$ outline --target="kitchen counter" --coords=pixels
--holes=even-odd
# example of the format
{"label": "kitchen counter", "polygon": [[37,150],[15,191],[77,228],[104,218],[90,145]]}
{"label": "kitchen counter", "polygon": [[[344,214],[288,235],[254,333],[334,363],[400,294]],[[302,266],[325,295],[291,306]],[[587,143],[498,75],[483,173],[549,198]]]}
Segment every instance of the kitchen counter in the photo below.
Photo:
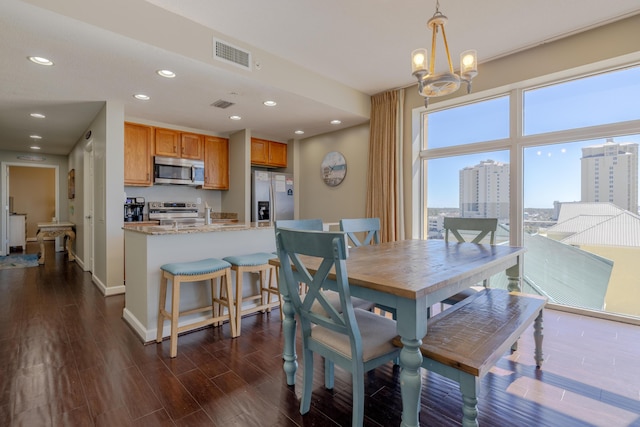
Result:
{"label": "kitchen counter", "polygon": [[177,226],[173,225],[159,226],[161,225],[149,225],[135,226],[127,225],[126,230],[143,234],[152,235],[188,234],[207,233],[225,231],[235,231],[255,229],[273,229],[273,223],[257,223],[216,223],[205,225],[198,225],[190,224],[184,225],[178,224]]}
{"label": "kitchen counter", "polygon": [[[217,223],[212,225],[184,226],[130,226],[124,227],[126,284],[125,289],[125,306],[123,312],[123,318],[139,336],[143,342],[151,342],[155,340],[156,334],[161,266],[167,263],[196,261],[208,258],[216,258],[260,252],[274,252],[276,248],[273,223]],[[198,306],[204,306],[211,299],[209,288],[203,281],[200,286],[190,284],[182,287],[180,299],[181,311]],[[258,275],[246,273],[243,277],[243,289],[246,295],[257,293]],[[197,313],[180,319],[181,323],[203,319],[203,314]],[[165,322],[163,336],[169,336],[169,322]],[[256,304],[253,300],[245,304]]]}
{"label": "kitchen counter", "polygon": [[123,227],[127,227],[129,228],[133,227],[148,226],[159,225],[160,222],[156,220],[151,220],[153,221],[144,221],[128,222],[124,222]]}

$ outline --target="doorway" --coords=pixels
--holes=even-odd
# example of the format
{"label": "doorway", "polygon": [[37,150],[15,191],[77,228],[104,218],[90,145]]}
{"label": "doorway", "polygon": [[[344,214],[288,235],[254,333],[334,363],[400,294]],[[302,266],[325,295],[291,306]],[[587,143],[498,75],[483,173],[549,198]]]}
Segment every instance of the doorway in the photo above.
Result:
{"label": "doorway", "polygon": [[[27,163],[2,163],[2,173],[5,178],[4,185],[2,189],[2,198],[5,208],[2,213],[2,242],[0,255],[8,255],[10,251],[10,237],[11,228],[10,223],[11,213],[24,214],[26,218],[26,241],[36,241],[37,224],[43,222],[51,222],[54,218],[58,218],[59,204],[58,186],[59,172],[57,165],[35,165]],[[57,239],[56,244],[56,251],[60,250],[61,244]]]}

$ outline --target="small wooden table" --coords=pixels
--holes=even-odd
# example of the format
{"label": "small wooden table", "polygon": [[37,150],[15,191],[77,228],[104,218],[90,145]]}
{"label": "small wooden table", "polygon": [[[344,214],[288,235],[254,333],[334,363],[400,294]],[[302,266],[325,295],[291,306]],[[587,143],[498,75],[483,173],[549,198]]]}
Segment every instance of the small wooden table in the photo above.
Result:
{"label": "small wooden table", "polygon": [[48,223],[37,223],[38,231],[36,236],[40,247],[40,256],[38,261],[40,265],[45,264],[45,257],[44,238],[54,238],[65,235],[65,248],[68,254],[69,261],[74,261],[75,257],[72,253],[72,244],[75,239],[75,231],[74,233],[75,224],[70,222],[52,222]]}
{"label": "small wooden table", "polygon": [[[400,380],[403,405],[402,427],[415,427],[419,426],[420,396],[422,382],[420,369],[423,359],[420,349],[422,339],[427,333],[427,308],[495,274],[506,270],[509,291],[519,291],[521,258],[527,249],[520,247],[496,246],[468,243],[446,243],[441,240],[405,240],[350,249],[347,261],[347,272],[352,296],[364,299],[396,309],[398,334],[403,345],[400,357]],[[280,290],[284,298],[283,310],[285,317],[283,322],[284,346],[283,355],[287,384],[294,385],[297,367],[295,341],[296,322],[294,316],[295,312],[285,285],[279,280]],[[321,263],[317,259],[306,264],[311,272]],[[271,259],[270,263],[279,267],[279,259]]]}

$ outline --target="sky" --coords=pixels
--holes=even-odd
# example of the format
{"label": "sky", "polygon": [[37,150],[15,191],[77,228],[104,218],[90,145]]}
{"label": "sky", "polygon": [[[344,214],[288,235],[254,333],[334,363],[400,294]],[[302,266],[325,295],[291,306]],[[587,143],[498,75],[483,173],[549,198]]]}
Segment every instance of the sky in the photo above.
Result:
{"label": "sky", "polygon": [[[547,86],[525,92],[524,97],[525,112],[523,122],[524,134],[529,136],[543,133],[640,119],[640,108],[637,101],[640,97],[640,66],[551,86]],[[524,155],[524,208],[552,208],[555,200],[563,202],[581,201],[581,172],[580,167],[581,147],[603,144],[607,138],[525,148]],[[434,148],[509,138],[509,99],[505,96],[483,102],[431,113],[428,119],[428,148]],[[465,167],[477,165],[480,161],[489,159],[509,164],[509,151],[500,151],[438,159],[428,160],[428,207],[458,207],[459,170]],[[615,142],[640,142],[640,135],[611,136]]]}

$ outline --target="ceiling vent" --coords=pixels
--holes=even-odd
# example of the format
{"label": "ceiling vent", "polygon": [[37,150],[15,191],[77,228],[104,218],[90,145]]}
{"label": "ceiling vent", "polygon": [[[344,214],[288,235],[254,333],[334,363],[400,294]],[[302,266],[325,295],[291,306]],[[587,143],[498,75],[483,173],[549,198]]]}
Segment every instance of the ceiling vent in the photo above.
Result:
{"label": "ceiling vent", "polygon": [[251,52],[240,49],[220,40],[214,38],[214,57],[219,60],[233,64],[246,70],[251,70]]}
{"label": "ceiling vent", "polygon": [[213,106],[219,108],[225,109],[235,104],[235,103],[220,99],[211,104],[211,106]]}

